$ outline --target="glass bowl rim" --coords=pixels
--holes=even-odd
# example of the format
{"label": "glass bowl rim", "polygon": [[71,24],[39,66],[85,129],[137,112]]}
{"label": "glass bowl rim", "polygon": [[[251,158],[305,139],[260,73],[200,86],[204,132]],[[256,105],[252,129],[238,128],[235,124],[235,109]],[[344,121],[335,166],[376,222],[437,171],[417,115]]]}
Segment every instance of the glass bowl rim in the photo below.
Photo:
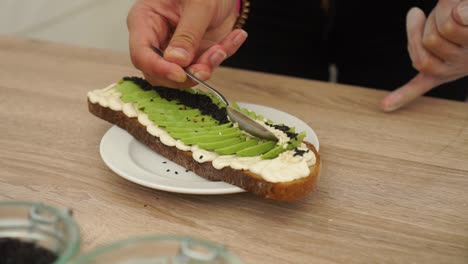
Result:
{"label": "glass bowl rim", "polygon": [[0,201],[0,208],[4,206],[8,206],[31,207],[36,206],[51,212],[55,215],[60,219],[64,221],[67,228],[70,232],[70,238],[71,242],[64,252],[59,255],[57,259],[53,264],[62,264],[66,263],[79,253],[81,239],[79,226],[72,216],[67,213],[57,208],[47,204],[41,202],[25,201]]}
{"label": "glass bowl rim", "polygon": [[155,242],[162,241],[160,242],[169,241],[174,242],[189,241],[193,241],[199,243],[202,245],[215,250],[233,264],[243,264],[239,257],[228,251],[225,246],[213,242],[187,235],[167,235],[163,234],[161,235],[150,235],[134,236],[129,238],[108,243],[93,249],[78,256],[72,263],[75,264],[83,264],[87,263],[91,260],[104,254],[120,248],[150,241]]}

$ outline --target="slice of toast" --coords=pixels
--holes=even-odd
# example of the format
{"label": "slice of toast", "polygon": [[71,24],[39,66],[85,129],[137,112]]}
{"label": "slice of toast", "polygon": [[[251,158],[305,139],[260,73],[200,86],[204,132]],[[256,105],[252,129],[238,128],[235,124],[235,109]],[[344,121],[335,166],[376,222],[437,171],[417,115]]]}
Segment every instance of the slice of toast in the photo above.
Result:
{"label": "slice of toast", "polygon": [[266,181],[262,176],[256,174],[251,171],[234,169],[230,166],[226,166],[221,169],[216,169],[213,165],[211,161],[200,163],[193,158],[191,151],[184,151],[172,146],[167,146],[157,137],[152,135],[147,131],[147,127],[143,125],[134,117],[128,117],[123,111],[113,110],[108,106],[103,106],[97,102],[94,103],[88,98],[88,107],[90,112],[98,117],[122,128],[132,135],[133,137],[141,142],[157,153],[195,173],[200,176],[212,181],[223,181],[237,186],[247,191],[269,199],[284,201],[294,201],[305,197],[317,187],[321,162],[319,154],[313,145],[308,142],[303,142],[308,149],[315,155],[315,164],[309,167],[310,172],[308,176],[289,181],[277,182]]}

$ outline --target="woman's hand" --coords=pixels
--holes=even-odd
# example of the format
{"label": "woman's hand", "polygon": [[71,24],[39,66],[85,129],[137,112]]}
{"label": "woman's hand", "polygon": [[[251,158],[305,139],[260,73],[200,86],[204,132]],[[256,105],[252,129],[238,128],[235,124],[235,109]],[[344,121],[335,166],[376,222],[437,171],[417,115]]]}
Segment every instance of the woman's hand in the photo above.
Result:
{"label": "woman's hand", "polygon": [[[127,23],[129,32],[130,56],[135,67],[142,71],[146,79],[154,85],[159,85],[176,88],[189,87],[195,85],[192,81],[187,79],[182,67],[186,67],[199,78],[203,80],[209,79],[212,72],[223,61],[237,51],[247,37],[247,33],[241,29],[233,30],[233,26],[237,17],[237,1],[233,0],[139,0],[131,9],[127,19]],[[165,60],[161,58],[152,50],[151,45],[166,51],[164,55]]]}
{"label": "woman's hand", "polygon": [[408,50],[414,67],[420,73],[406,84],[386,96],[381,103],[381,108],[385,111],[393,111],[408,103],[439,85],[461,78],[468,75],[468,0],[440,0],[426,19],[422,10],[418,8],[413,8],[408,12],[407,17]]}

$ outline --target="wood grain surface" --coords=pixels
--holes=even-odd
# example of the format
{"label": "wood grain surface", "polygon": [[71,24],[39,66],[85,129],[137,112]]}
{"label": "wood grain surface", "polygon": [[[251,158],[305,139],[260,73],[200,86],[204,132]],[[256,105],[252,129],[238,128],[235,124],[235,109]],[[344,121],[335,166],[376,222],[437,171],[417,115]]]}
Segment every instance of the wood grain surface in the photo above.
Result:
{"label": "wood grain surface", "polygon": [[468,104],[423,97],[400,111],[388,114],[378,110],[377,105],[386,92],[370,89],[222,68],[215,73],[212,84],[233,100],[256,103],[276,108],[296,116],[308,123],[318,134],[323,164],[319,189],[307,198],[296,203],[282,203],[265,200],[246,193],[230,195],[202,196],[171,193],[143,187],[122,179],[105,166],[99,155],[99,141],[111,125],[87,113],[86,91],[103,87],[127,75],[138,75],[126,55],[36,41],[2,37],[0,45],[0,199],[41,201],[62,208],[73,208],[81,230],[83,251],[87,251],[103,244],[132,236],[151,234],[187,234],[224,244],[247,263],[468,263]]}

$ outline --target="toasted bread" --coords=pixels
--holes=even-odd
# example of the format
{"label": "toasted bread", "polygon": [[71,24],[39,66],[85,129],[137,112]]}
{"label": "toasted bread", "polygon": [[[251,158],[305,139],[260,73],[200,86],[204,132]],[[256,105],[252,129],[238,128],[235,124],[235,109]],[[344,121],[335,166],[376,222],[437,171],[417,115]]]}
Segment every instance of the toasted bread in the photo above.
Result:
{"label": "toasted bread", "polygon": [[147,132],[147,128],[139,122],[137,118],[127,116],[121,111],[112,110],[111,108],[102,106],[98,103],[93,103],[88,98],[88,107],[90,112],[96,116],[120,127],[128,132],[136,139],[144,144],[157,153],[195,173],[200,176],[213,181],[221,181],[232,184],[257,195],[270,199],[284,201],[294,201],[306,197],[312,190],[316,189],[319,176],[320,166],[321,162],[319,153],[311,143],[303,141],[309,150],[313,152],[315,156],[315,164],[309,168],[310,172],[308,176],[285,182],[271,182],[248,170],[238,170],[227,166],[221,169],[217,169],[213,167],[212,162],[208,162],[198,163],[192,156],[192,151],[184,151],[172,146],[168,146],[164,144],[156,137]]}

